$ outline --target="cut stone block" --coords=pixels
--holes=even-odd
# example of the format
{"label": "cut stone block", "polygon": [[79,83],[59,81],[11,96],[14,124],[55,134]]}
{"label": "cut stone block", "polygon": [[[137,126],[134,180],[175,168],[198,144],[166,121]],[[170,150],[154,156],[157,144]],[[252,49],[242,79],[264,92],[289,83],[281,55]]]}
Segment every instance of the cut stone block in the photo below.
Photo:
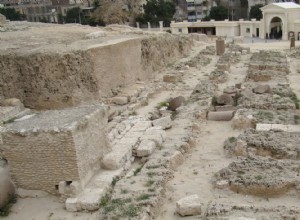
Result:
{"label": "cut stone block", "polygon": [[200,215],[201,213],[201,203],[199,198],[198,195],[191,195],[179,200],[179,201],[176,202],[176,211],[179,215],[183,216],[187,216]]}
{"label": "cut stone block", "polygon": [[76,212],[81,210],[81,209],[78,203],[78,199],[76,198],[68,198],[65,203],[66,205],[66,210],[72,212]]}
{"label": "cut stone block", "polygon": [[172,75],[168,74],[163,76],[163,81],[169,83],[175,83],[179,81],[180,81],[181,77],[178,75]]}
{"label": "cut stone block", "polygon": [[153,126],[157,126],[163,128],[161,129],[166,129],[171,128],[172,124],[171,116],[169,115],[164,117],[163,117],[152,121]]}
{"label": "cut stone block", "polygon": [[136,151],[137,157],[143,157],[151,155],[154,151],[156,147],[156,143],[154,141],[150,140],[143,140],[138,147]]}
{"label": "cut stone block", "polygon": [[281,131],[287,131],[288,130],[288,126],[287,125],[279,124],[272,124],[271,127],[272,130]]}
{"label": "cut stone block", "polygon": [[99,209],[100,202],[102,197],[104,196],[105,192],[103,189],[85,189],[82,193],[78,198],[78,202],[82,210],[93,211],[95,211]]}
{"label": "cut stone block", "polygon": [[147,129],[145,133],[143,134],[146,135],[159,135],[162,137],[163,143],[166,139],[166,133],[165,131],[160,128],[162,127],[152,127],[148,129]]}
{"label": "cut stone block", "polygon": [[220,111],[216,112],[209,112],[207,116],[208,121],[209,120],[216,121],[229,121],[233,118],[234,112],[235,111]]}
{"label": "cut stone block", "polygon": [[271,130],[272,126],[271,124],[263,124],[259,123],[257,124],[256,125],[256,130],[261,131],[267,131]]}
{"label": "cut stone block", "polygon": [[125,165],[126,162],[129,161],[132,156],[132,150],[131,146],[125,145],[124,147],[124,145],[121,147],[114,147],[113,151],[104,156],[102,163],[105,169],[114,170],[118,169],[124,165]]}
{"label": "cut stone block", "polygon": [[128,97],[113,97],[112,100],[113,103],[119,105],[126,105],[128,102]]}
{"label": "cut stone block", "polygon": [[40,190],[53,194],[59,194],[58,185],[60,181],[79,181],[82,186],[85,186],[101,166],[100,162],[104,155],[110,150],[110,146],[107,140],[106,134],[107,116],[107,109],[101,105],[85,105],[72,108],[68,108],[61,110],[54,110],[44,111],[34,115],[32,117],[6,124],[5,128],[1,133],[4,148],[1,148],[1,156],[5,157],[9,164],[12,180],[20,187],[25,189]]}

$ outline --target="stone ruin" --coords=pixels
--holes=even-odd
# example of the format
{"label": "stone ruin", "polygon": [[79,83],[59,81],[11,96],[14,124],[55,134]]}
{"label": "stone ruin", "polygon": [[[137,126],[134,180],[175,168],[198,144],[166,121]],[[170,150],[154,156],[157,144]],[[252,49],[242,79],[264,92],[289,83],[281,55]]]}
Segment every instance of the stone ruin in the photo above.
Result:
{"label": "stone ruin", "polygon": [[100,161],[111,149],[107,140],[105,128],[107,124],[107,112],[104,106],[95,105],[93,106],[82,106],[74,108],[61,110],[52,110],[25,116],[5,125],[1,133],[2,140],[1,147],[1,154],[8,162],[12,178],[18,187],[31,190],[42,190],[54,194],[59,194],[59,184],[63,182],[79,191],[86,185],[91,178],[100,168]]}

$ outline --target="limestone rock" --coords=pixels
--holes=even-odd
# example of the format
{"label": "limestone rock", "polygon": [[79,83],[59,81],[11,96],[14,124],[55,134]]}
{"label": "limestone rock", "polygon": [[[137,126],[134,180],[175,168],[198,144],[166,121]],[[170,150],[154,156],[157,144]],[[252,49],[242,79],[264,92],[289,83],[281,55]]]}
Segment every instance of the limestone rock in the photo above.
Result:
{"label": "limestone rock", "polygon": [[156,147],[156,143],[154,141],[150,140],[143,140],[138,147],[136,151],[137,157],[143,157],[151,155],[154,151]]}
{"label": "limestone rock", "polygon": [[163,77],[163,81],[169,83],[175,83],[179,81],[180,81],[180,76],[178,75],[171,74],[173,75],[170,74],[165,75]]}
{"label": "limestone rock", "polygon": [[96,31],[98,32],[93,32],[86,35],[85,37],[88,39],[93,39],[101,37],[105,37],[106,35],[107,34],[103,31]]}
{"label": "limestone rock", "polygon": [[166,129],[171,128],[172,124],[171,116],[169,115],[155,120],[152,122],[153,126],[157,126],[163,128],[161,129]]}
{"label": "limestone rock", "polygon": [[19,99],[15,98],[8,98],[10,99],[5,99],[2,104],[5,106],[15,106],[24,107],[23,104]]}
{"label": "limestone rock", "polygon": [[253,92],[259,94],[270,93],[271,89],[269,85],[260,85],[256,86],[253,90]]}
{"label": "limestone rock", "polygon": [[209,112],[207,116],[208,121],[209,120],[216,121],[230,121],[232,118],[234,114],[234,111],[220,111],[216,112]]}
{"label": "limestone rock", "polygon": [[201,213],[201,204],[198,195],[191,195],[179,200],[179,201],[176,202],[176,211],[179,215],[183,216],[187,216],[200,215]]}
{"label": "limestone rock", "polygon": [[233,99],[230,95],[226,94],[223,94],[218,97],[217,98],[217,104],[222,105],[233,105],[234,103]]}
{"label": "limestone rock", "polygon": [[173,99],[169,102],[169,109],[173,111],[174,111],[179,107],[185,102],[185,98],[183,96],[179,96]]}
{"label": "limestone rock", "polygon": [[124,105],[128,103],[128,97],[113,97],[112,100],[113,103],[119,105]]}

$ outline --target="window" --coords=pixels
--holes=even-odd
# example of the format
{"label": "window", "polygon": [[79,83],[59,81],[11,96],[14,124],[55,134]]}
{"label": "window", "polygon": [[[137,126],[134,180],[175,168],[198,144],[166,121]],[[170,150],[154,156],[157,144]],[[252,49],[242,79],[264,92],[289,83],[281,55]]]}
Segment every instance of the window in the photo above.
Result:
{"label": "window", "polygon": [[182,29],[180,28],[177,30],[181,33],[182,33]]}
{"label": "window", "polygon": [[250,28],[246,28],[246,33],[250,33]]}

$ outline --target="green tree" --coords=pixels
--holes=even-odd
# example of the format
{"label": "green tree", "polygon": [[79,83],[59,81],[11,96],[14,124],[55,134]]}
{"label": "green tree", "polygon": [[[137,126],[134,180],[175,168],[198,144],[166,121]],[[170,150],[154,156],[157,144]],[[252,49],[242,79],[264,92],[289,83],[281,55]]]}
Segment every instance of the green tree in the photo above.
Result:
{"label": "green tree", "polygon": [[253,6],[252,6],[250,10],[250,18],[254,18],[258,20],[260,20],[262,17],[262,11],[259,9],[264,6],[261,4],[257,4]]}
{"label": "green tree", "polygon": [[0,8],[0,13],[4,15],[7,19],[12,21],[21,20],[25,20],[25,16],[16,11],[14,8]]}
{"label": "green tree", "polygon": [[137,21],[144,23],[149,22],[154,23],[158,23],[159,21],[163,21],[165,25],[169,25],[176,11],[176,8],[174,2],[167,1],[161,0],[147,0],[146,4],[144,6],[143,4],[144,14],[137,17],[136,20]]}
{"label": "green tree", "polygon": [[220,21],[228,18],[228,8],[227,8],[223,6],[215,6],[217,7],[212,7],[210,13],[209,18],[212,19],[217,20],[215,21]]}
{"label": "green tree", "polygon": [[68,23],[77,23],[82,22],[84,17],[82,13],[80,8],[79,7],[76,7],[69,9],[66,14],[65,18],[65,22]]}

